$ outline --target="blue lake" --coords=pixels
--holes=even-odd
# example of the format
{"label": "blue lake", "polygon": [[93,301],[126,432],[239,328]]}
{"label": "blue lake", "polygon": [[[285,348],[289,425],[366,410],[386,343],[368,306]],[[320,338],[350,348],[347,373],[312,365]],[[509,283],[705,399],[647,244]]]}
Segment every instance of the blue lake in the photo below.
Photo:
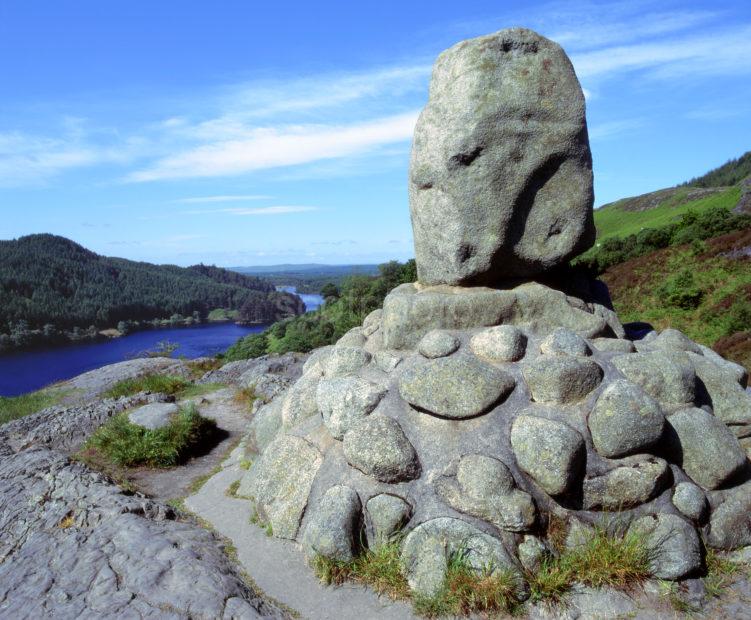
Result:
{"label": "blue lake", "polygon": [[[0,396],[13,396],[36,390],[55,382],[68,379],[87,371],[135,357],[140,352],[156,349],[159,343],[166,340],[179,346],[172,355],[193,358],[214,355],[225,350],[243,336],[263,331],[266,326],[245,326],[232,323],[214,323],[190,327],[161,328],[135,332],[119,338],[12,353],[0,356]],[[321,305],[322,301],[319,295],[300,295],[305,303],[308,313]]]}

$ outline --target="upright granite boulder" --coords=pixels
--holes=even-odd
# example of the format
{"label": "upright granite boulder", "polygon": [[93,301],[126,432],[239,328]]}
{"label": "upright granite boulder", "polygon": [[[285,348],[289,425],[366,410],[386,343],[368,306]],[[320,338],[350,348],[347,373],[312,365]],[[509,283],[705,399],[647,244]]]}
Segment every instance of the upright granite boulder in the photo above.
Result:
{"label": "upright granite boulder", "polygon": [[428,104],[422,112],[415,128],[409,180],[410,204],[419,282],[424,284],[492,285],[508,278],[532,276],[550,270],[589,248],[594,243],[592,162],[585,118],[585,99],[571,63],[559,45],[527,29],[513,28],[462,42],[442,53],[434,65]]}

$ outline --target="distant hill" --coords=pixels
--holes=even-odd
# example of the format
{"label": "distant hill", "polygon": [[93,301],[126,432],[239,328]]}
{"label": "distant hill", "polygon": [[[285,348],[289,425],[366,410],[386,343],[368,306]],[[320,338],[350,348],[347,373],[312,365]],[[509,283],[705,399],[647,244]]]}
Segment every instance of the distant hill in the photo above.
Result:
{"label": "distant hill", "polygon": [[341,287],[345,279],[354,275],[371,277],[379,274],[379,267],[375,264],[341,265],[312,264],[289,264],[265,266],[235,267],[231,269],[240,273],[252,275],[261,275],[269,279],[277,286],[294,286],[299,293],[319,293],[324,285],[331,283]]}
{"label": "distant hill", "polygon": [[751,176],[751,151],[748,151],[738,158],[730,160],[723,165],[685,183],[686,186],[705,188],[720,187],[724,187],[738,184],[745,179]]}
{"label": "distant hill", "polygon": [[148,321],[176,316],[203,319],[213,310],[219,308],[238,311],[241,319],[256,322],[271,322],[301,313],[303,309],[299,297],[276,291],[271,281],[210,266],[200,265],[184,268],[172,265],[159,265],[101,256],[68,239],[48,234],[37,234],[0,242],[0,333],[10,338],[23,341],[22,332],[40,329],[54,335],[61,331],[93,327],[97,329],[114,327],[121,321]]}

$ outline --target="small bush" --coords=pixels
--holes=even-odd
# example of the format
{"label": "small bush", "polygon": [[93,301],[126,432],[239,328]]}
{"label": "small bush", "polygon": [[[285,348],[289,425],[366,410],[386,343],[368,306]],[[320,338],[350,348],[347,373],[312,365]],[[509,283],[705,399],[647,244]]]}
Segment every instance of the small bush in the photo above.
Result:
{"label": "small bush", "polygon": [[536,600],[560,600],[575,582],[596,588],[608,586],[618,588],[627,588],[645,580],[650,574],[650,555],[642,539],[636,533],[614,534],[603,527],[597,527],[591,537],[583,544],[570,549],[563,549],[559,556],[543,562],[538,572],[529,576],[532,598]]}
{"label": "small bush", "polygon": [[721,596],[733,582],[741,570],[740,566],[723,557],[714,549],[707,547],[707,551],[705,560],[707,573],[703,580],[708,596],[716,598]]}
{"label": "small bush", "polygon": [[150,430],[130,423],[125,412],[114,417],[106,424],[98,429],[87,441],[85,449],[93,449],[113,463],[119,466],[129,467],[141,465],[156,467],[167,467],[177,465],[198,450],[201,446],[210,441],[217,431],[215,422],[201,416],[193,404],[181,409],[169,425],[160,429]]}
{"label": "small bush", "polygon": [[704,293],[696,284],[693,272],[688,270],[684,270],[671,278],[661,286],[658,292],[663,301],[668,305],[686,310],[695,309],[701,303]]}
{"label": "small bush", "polygon": [[181,377],[155,374],[148,374],[140,377],[122,380],[118,382],[105,393],[105,397],[116,398],[133,395],[139,392],[144,391],[174,395],[185,389],[190,383]]}

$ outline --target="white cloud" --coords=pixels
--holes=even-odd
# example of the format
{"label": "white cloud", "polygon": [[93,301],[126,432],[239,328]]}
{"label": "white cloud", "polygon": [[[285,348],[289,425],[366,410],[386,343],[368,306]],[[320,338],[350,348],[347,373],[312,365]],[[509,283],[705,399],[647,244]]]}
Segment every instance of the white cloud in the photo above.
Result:
{"label": "white cloud", "polygon": [[256,208],[230,208],[203,210],[186,211],[185,214],[193,215],[202,214],[228,214],[240,216],[253,216],[274,215],[307,212],[316,211],[320,208],[311,206],[276,206]]}
{"label": "white cloud", "polygon": [[305,125],[279,128],[273,127],[249,129],[244,139],[227,140],[201,145],[162,159],[149,167],[131,174],[129,180],[137,182],[196,177],[211,177],[241,174],[259,170],[304,164],[329,159],[363,153],[380,146],[411,139],[418,112],[413,111],[406,113],[349,125]]}
{"label": "white cloud", "polygon": [[262,195],[217,195],[213,196],[192,197],[173,200],[172,202],[184,204],[207,203],[237,202],[270,199],[272,196]]}
{"label": "white cloud", "polygon": [[589,138],[593,141],[598,141],[614,137],[626,133],[644,126],[645,122],[643,119],[624,119],[599,123],[591,126],[588,128]]}

